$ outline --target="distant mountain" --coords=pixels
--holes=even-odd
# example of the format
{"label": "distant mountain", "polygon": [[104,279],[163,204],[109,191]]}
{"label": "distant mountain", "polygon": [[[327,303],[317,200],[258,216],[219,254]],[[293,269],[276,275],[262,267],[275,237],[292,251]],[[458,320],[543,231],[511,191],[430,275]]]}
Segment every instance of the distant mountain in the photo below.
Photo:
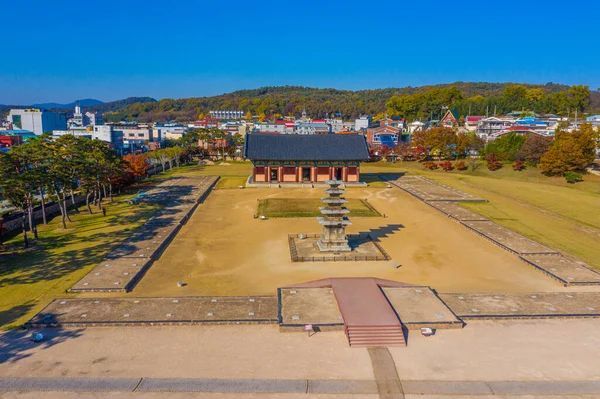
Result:
{"label": "distant mountain", "polygon": [[[83,112],[101,112],[99,113],[115,112],[119,111],[132,104],[137,103],[141,104],[146,103],[156,102],[155,98],[145,97],[130,97],[125,99],[109,102],[103,102],[91,99],[80,100],[80,104]],[[20,105],[0,105],[0,118],[4,117],[12,109],[21,109],[33,107],[39,108],[43,108],[50,111],[61,112],[67,113],[68,118],[72,116],[76,102],[69,104],[60,104],[50,103],[30,105],[26,106]]]}
{"label": "distant mountain", "polygon": [[95,99],[83,99],[70,103],[66,104],[54,103],[46,103],[32,104],[31,107],[36,108],[50,109],[63,108],[74,108],[79,101],[80,107],[89,107],[98,105],[103,104],[103,102]]}

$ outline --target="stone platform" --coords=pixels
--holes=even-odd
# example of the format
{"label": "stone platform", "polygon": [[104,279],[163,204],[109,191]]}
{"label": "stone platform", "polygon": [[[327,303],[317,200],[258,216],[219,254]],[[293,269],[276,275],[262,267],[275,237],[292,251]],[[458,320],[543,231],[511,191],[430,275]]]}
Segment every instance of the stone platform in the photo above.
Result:
{"label": "stone platform", "polygon": [[392,179],[387,181],[405,191],[415,197],[423,201],[466,202],[487,202],[486,200],[476,197],[473,195],[420,176],[403,176],[395,180]]}
{"label": "stone platform", "polygon": [[368,261],[386,261],[392,259],[383,248],[368,235],[348,235],[348,243],[352,250],[349,252],[321,252],[317,243],[321,236],[317,234],[296,234],[288,236],[291,260],[294,262],[345,262]]}
{"label": "stone platform", "polygon": [[476,293],[457,293],[439,294],[440,298],[453,310],[456,315],[462,319],[522,319],[600,317],[600,292],[554,292],[552,293]]}
{"label": "stone platform", "polygon": [[185,325],[202,324],[259,323],[275,323],[277,319],[277,298],[273,296],[269,297],[181,297],[159,298],[124,298],[56,299],[25,325],[29,327],[87,327],[110,326],[149,326],[187,324]]}
{"label": "stone platform", "polygon": [[[278,289],[279,305],[279,313],[278,317],[281,331],[303,331],[304,325],[310,324],[322,331],[331,330],[343,330],[346,322],[339,307],[339,301],[346,301],[343,297],[352,296],[361,303],[366,303],[365,292],[361,292],[361,285],[357,283],[355,291],[336,292],[336,280],[359,283],[368,278],[342,279],[331,278]],[[372,279],[386,298],[387,304],[392,310],[402,325],[409,330],[427,327],[435,329],[462,328],[464,324],[454,313],[437,295],[431,288],[424,286],[414,286],[407,284],[377,279]],[[371,309],[369,313],[376,314],[376,309]],[[354,321],[360,324],[364,321]]]}

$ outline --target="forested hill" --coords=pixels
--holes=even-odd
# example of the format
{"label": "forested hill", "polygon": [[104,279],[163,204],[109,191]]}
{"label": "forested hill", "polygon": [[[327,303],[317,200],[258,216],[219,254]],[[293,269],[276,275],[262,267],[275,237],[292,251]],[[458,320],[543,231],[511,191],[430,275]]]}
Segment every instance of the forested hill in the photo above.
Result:
{"label": "forested hill", "polygon": [[[472,114],[485,114],[487,108],[491,114],[494,108],[499,113],[525,108],[539,112],[568,113],[570,108],[561,102],[568,96],[569,86],[550,83],[545,85],[521,84],[516,96],[505,97],[506,88],[515,85],[511,83],[455,82],[456,83],[416,87],[391,88],[355,91],[313,88],[293,86],[267,87],[249,90],[241,90],[217,96],[181,99],[164,99],[157,102],[149,102],[132,104],[116,112],[105,114],[104,119],[108,121],[135,120],[142,122],[155,122],[191,120],[207,114],[211,110],[242,110],[253,115],[275,116],[282,115],[291,115],[300,116],[304,108],[312,118],[323,118],[327,115],[336,115],[348,119],[356,118],[362,114],[376,115],[382,113],[399,114],[410,119],[433,117],[442,112],[440,105],[456,108],[465,116],[470,106]],[[414,110],[400,110],[390,105],[390,99],[395,96],[409,102],[418,102]],[[600,92],[591,92],[589,101],[584,107],[589,110],[600,108]],[[453,92],[450,100],[446,100],[447,92]],[[530,102],[526,95],[535,97]]]}

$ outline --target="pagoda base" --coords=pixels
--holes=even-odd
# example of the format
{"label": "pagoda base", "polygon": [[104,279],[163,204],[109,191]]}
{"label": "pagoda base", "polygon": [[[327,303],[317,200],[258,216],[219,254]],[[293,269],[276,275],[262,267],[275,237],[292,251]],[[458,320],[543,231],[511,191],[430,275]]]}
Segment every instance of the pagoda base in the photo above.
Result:
{"label": "pagoda base", "polygon": [[[348,235],[348,239],[347,246],[340,243],[340,248],[329,247],[323,251],[320,245],[322,236],[319,234],[293,234],[288,236],[290,254],[292,262],[342,262],[346,261],[351,262],[359,261],[363,262],[368,261],[386,261],[391,259],[384,249],[368,235]],[[350,251],[346,250],[348,247]]]}
{"label": "pagoda base", "polygon": [[321,240],[317,240],[317,245],[318,247],[321,252],[349,252],[353,249],[349,246],[347,241],[337,243],[325,242]]}

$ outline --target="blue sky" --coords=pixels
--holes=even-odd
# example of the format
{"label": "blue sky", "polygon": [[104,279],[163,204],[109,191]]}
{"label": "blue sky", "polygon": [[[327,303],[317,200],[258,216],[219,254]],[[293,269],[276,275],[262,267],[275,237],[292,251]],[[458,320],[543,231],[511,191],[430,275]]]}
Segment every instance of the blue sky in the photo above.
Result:
{"label": "blue sky", "polygon": [[297,85],[357,90],[374,88],[412,86],[459,81],[473,81],[587,84],[594,90],[600,87],[600,53],[597,40],[599,33],[594,21],[600,10],[600,2],[516,1],[487,2],[481,1],[391,1],[369,2],[345,1],[260,2],[236,1],[205,2],[184,0],[172,1],[141,0],[69,1],[10,0],[1,4],[2,58],[0,65],[0,104],[30,104],[38,102],[70,102],[81,97],[110,101],[132,96],[163,98],[198,97],[269,85]]}

